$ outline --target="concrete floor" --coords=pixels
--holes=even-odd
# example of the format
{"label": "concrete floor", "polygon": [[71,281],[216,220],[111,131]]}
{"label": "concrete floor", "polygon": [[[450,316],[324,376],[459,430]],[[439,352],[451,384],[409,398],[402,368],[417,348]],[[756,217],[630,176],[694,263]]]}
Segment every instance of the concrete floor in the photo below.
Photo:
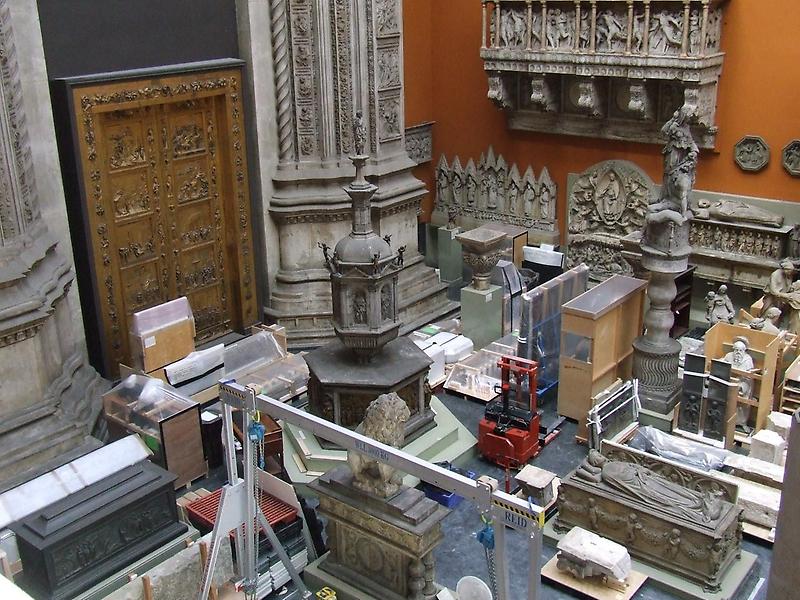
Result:
{"label": "concrete floor", "polygon": [[[453,590],[460,578],[466,575],[473,575],[488,582],[487,566],[482,546],[477,542],[475,534],[482,527],[478,511],[471,503],[464,501],[443,522],[444,540],[435,552],[437,564],[437,582]],[[551,471],[562,477],[572,471],[587,455],[587,448],[574,442],[576,424],[565,422],[558,437],[540,453],[533,464]],[[509,529],[507,555],[517,559],[510,565],[511,597],[522,600],[527,597],[528,548],[524,535]],[[751,597],[760,579],[768,576],[771,553],[770,547],[752,542],[745,538],[742,548],[757,555],[758,559],[754,572],[734,600],[762,600],[766,598],[766,581],[762,584],[757,593]],[[484,411],[484,404],[440,392],[436,396],[472,431],[477,433],[477,424]],[[480,458],[474,458],[462,466],[478,473],[493,476],[503,483],[504,479],[503,470]],[[648,581],[634,596],[634,600],[661,600],[676,598],[673,594],[660,590]],[[543,582],[541,600],[550,600],[575,597],[572,593]],[[555,554],[556,550],[545,542],[542,565]],[[544,421],[554,418],[554,404],[544,407]]]}

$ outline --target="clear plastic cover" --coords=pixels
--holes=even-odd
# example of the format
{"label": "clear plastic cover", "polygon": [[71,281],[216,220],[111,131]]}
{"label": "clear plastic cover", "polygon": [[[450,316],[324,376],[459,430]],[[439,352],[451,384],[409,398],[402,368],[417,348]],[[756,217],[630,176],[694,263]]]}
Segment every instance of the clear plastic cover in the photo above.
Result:
{"label": "clear plastic cover", "polygon": [[131,318],[130,333],[135,336],[144,337],[147,333],[167,326],[185,319],[193,319],[193,313],[189,302],[186,297],[181,297],[174,300],[134,313]]}
{"label": "clear plastic cover", "polygon": [[717,448],[701,443],[671,435],[649,426],[639,428],[629,444],[632,448],[662,457],[692,467],[704,470],[721,470],[727,456],[732,453],[728,450]]}
{"label": "clear plastic cover", "polygon": [[121,424],[130,424],[140,432],[155,438],[159,437],[158,423],[195,405],[194,401],[184,396],[174,388],[162,380],[143,375],[133,374],[103,395],[103,404],[106,415]]}
{"label": "clear plastic cover", "polygon": [[307,363],[301,354],[291,354],[279,361],[265,365],[255,370],[242,375],[237,381],[243,385],[255,384],[261,387],[261,393],[281,401],[286,401],[304,392],[307,388],[309,373]]}
{"label": "clear plastic cover", "polygon": [[267,331],[263,330],[226,347],[224,359],[226,377],[235,378],[277,361],[284,358],[287,354],[273,335]]}

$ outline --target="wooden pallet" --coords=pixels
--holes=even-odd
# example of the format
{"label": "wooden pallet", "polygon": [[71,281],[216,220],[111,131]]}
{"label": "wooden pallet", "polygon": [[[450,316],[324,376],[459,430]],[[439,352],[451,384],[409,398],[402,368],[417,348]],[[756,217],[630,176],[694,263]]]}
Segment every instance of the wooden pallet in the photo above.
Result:
{"label": "wooden pallet", "polygon": [[558,570],[557,565],[557,554],[543,567],[541,573],[543,578],[557,584],[573,590],[581,594],[597,600],[630,600],[641,587],[647,579],[647,575],[632,570],[627,580],[626,591],[622,592],[604,586],[598,578],[578,579],[569,573]]}

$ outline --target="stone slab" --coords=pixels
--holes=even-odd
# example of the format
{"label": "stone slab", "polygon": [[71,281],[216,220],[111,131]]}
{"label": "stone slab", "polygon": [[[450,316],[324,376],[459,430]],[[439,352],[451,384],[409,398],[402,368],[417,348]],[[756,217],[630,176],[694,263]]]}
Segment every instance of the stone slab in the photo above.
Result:
{"label": "stone slab", "polygon": [[451,229],[447,228],[439,228],[437,232],[438,238],[437,248],[438,256],[438,265],[440,273],[440,280],[449,284],[461,282],[463,270],[463,257],[461,244],[454,238],[461,230],[458,228]]}
{"label": "stone slab", "polygon": [[579,579],[566,572],[560,571],[556,565],[558,559],[556,555],[544,565],[541,572],[543,579],[569,588],[581,594],[597,600],[630,600],[647,580],[649,576],[636,571],[631,571],[628,578],[626,591],[621,592],[603,585],[598,578],[584,579]]}
{"label": "stone slab", "polygon": [[472,287],[466,287],[461,290],[461,306],[462,332],[464,336],[472,340],[476,349],[482,348],[503,336],[502,317],[503,291],[501,287],[492,285],[486,290],[477,290]]}
{"label": "stone slab", "polygon": [[745,522],[764,528],[768,530],[776,526],[781,497],[781,491],[774,488],[725,473],[715,473],[716,477],[737,485],[738,489],[737,505],[743,509],[743,515]]}
{"label": "stone slab", "polygon": [[731,469],[733,474],[744,479],[761,483],[779,489],[783,489],[784,475],[784,467],[782,466],[739,454],[731,454],[725,459],[724,466]]}
{"label": "stone slab", "polygon": [[669,433],[671,432],[674,420],[675,412],[674,408],[665,414],[642,408],[639,412],[639,422],[641,426],[651,426],[662,431]]}
{"label": "stone slab", "polygon": [[[432,396],[430,405],[434,415],[434,427],[412,440],[403,447],[404,451],[430,462],[448,461],[458,465],[476,456],[476,438],[436,396]],[[283,429],[284,465],[291,482],[301,494],[308,495],[307,485],[329,469],[346,464],[346,451],[339,449],[325,449],[315,436],[285,422]],[[403,484],[412,488],[419,483],[419,479],[407,474],[403,479]]]}
{"label": "stone slab", "polygon": [[[687,600],[733,600],[738,594],[749,577],[757,561],[757,555],[743,550],[739,559],[735,560],[723,577],[721,583],[721,589],[717,592],[707,592],[703,590],[702,586],[691,582],[670,572],[665,571],[647,563],[632,558],[632,570],[648,576],[654,585],[669,592],[679,598]],[[557,533],[553,528],[553,519],[546,523],[544,530],[544,538],[551,546],[555,547],[564,534]]]}

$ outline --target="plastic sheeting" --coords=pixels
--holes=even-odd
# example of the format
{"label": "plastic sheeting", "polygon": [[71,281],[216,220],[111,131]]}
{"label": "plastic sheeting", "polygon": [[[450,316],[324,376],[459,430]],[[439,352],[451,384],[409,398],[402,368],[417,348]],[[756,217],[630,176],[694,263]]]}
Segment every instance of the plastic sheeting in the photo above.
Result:
{"label": "plastic sheeting", "polygon": [[692,467],[703,470],[720,470],[727,456],[731,453],[727,450],[717,448],[693,441],[668,434],[650,426],[645,426],[639,428],[629,444],[632,448],[642,451]]}

